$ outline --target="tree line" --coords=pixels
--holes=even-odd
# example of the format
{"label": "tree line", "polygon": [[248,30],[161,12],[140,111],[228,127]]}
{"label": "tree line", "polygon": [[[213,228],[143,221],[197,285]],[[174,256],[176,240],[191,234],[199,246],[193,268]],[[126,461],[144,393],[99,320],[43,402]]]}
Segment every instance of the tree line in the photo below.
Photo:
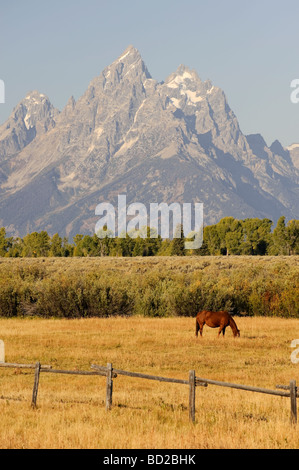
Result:
{"label": "tree line", "polygon": [[68,237],[60,237],[58,233],[51,236],[45,231],[29,233],[22,238],[18,237],[7,237],[5,227],[0,228],[0,257],[79,257],[116,256],[123,257],[150,256],[219,255],[299,255],[299,220],[292,219],[287,224],[283,215],[278,220],[274,229],[272,231],[273,223],[270,219],[247,218],[243,220],[239,220],[232,217],[225,217],[215,224],[204,227],[203,234],[203,242],[201,248],[194,250],[185,250],[185,243],[186,239],[181,228],[181,237],[170,239],[162,239],[159,235],[155,238],[151,238],[149,227],[145,238],[139,236],[133,239],[128,235],[124,238],[117,237],[113,238],[108,237],[100,238],[96,235],[86,235],[78,234],[73,237],[73,242],[69,242]]}

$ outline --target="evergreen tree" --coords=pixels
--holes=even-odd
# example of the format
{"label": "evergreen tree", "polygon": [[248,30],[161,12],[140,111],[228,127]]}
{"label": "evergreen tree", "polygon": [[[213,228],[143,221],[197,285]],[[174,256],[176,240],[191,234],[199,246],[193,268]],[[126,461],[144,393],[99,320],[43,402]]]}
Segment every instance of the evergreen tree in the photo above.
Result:
{"label": "evergreen tree", "polygon": [[69,242],[67,237],[64,237],[62,241],[62,256],[66,257],[70,257],[73,256],[74,246],[70,243]]}
{"label": "evergreen tree", "polygon": [[267,219],[250,218],[252,219],[246,219],[242,222],[243,228],[244,238],[241,251],[241,254],[250,255],[265,255],[268,249],[271,239],[271,232],[272,220]]}
{"label": "evergreen tree", "polygon": [[[220,253],[224,255],[230,254],[229,253],[227,247],[227,242],[226,235],[231,232],[233,232],[236,230],[238,223],[233,217],[224,217],[226,218],[222,218],[216,225],[216,227],[219,237]],[[230,239],[230,237],[227,238]]]}
{"label": "evergreen tree", "polygon": [[50,238],[46,231],[39,232],[41,233],[35,232],[26,235],[23,240],[22,256],[29,257],[44,257],[48,256],[50,249]]}
{"label": "evergreen tree", "polygon": [[73,252],[73,256],[78,256],[80,257],[84,255],[83,250],[83,236],[82,234],[78,234],[73,237],[73,238],[75,246]]}
{"label": "evergreen tree", "polygon": [[220,249],[220,240],[216,225],[210,225],[212,226],[208,226],[204,227],[203,238],[205,244],[206,242],[206,245],[210,255],[219,255],[221,254]]}
{"label": "evergreen tree", "polygon": [[299,253],[299,220],[290,220],[287,225],[286,228],[286,238],[288,246],[289,254],[292,255],[298,255]]}
{"label": "evergreen tree", "polygon": [[184,236],[183,227],[180,223],[176,228],[174,237],[171,243],[171,255],[174,256],[183,256],[186,254],[185,245],[185,240]]}
{"label": "evergreen tree", "polygon": [[4,227],[0,228],[0,256],[3,257],[7,255],[8,249],[8,242],[6,238],[6,231]]}
{"label": "evergreen tree", "polygon": [[159,256],[171,256],[171,249],[172,241],[168,239],[164,239],[166,240],[161,240],[157,254]]}
{"label": "evergreen tree", "polygon": [[57,233],[53,235],[53,236],[50,243],[50,249],[49,256],[58,257],[59,257],[63,256],[62,243],[62,239]]}
{"label": "evergreen tree", "polygon": [[242,239],[243,235],[242,230],[237,230],[235,231],[227,232],[225,236],[226,253],[227,255],[231,254],[232,255],[238,255],[240,254]]}
{"label": "evergreen tree", "polygon": [[285,217],[281,216],[278,220],[272,236],[272,243],[270,248],[269,249],[269,253],[273,255],[288,255],[289,253],[289,249],[287,239],[287,232],[285,222]]}
{"label": "evergreen tree", "polygon": [[23,247],[23,240],[19,237],[13,238],[12,236],[11,241],[11,243],[7,255],[10,257],[22,257]]}

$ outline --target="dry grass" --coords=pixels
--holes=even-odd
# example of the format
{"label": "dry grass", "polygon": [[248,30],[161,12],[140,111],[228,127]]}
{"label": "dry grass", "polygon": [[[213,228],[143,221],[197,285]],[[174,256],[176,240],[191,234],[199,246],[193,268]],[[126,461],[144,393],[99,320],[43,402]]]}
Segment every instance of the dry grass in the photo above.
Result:
{"label": "dry grass", "polygon": [[178,257],[174,256],[124,257],[84,257],[62,258],[58,257],[34,258],[0,258],[0,273],[2,270],[26,268],[36,268],[43,269],[51,274],[58,272],[64,272],[68,274],[79,271],[85,273],[87,273],[94,269],[104,269],[107,271],[116,272],[120,271],[127,274],[142,273],[149,271],[160,272],[161,269],[187,273],[201,271],[204,269],[215,266],[220,269],[243,269],[247,267],[263,269],[273,271],[277,273],[298,265],[299,261],[299,256],[241,256],[182,256]]}
{"label": "dry grass", "polygon": [[[188,387],[184,385],[156,382],[119,376],[114,381],[113,407],[109,413],[105,412],[105,378],[46,374],[41,375],[37,410],[30,407],[33,383],[33,371],[0,369],[0,397],[1,421],[0,448],[61,448],[146,449],[169,448],[185,449],[208,448],[297,448],[299,444],[298,427],[290,427],[290,399],[212,386],[198,387],[196,393],[196,422],[192,425],[188,419]],[[92,363],[103,365],[111,361],[116,368],[170,377],[187,378],[189,369],[195,369],[197,376],[275,389],[276,383],[288,384],[291,379],[299,380],[299,366],[290,362],[291,341],[299,337],[299,319],[244,318],[236,319],[242,338],[234,339],[229,329],[225,337],[218,340],[216,331],[205,327],[203,338],[195,339],[195,322],[193,318],[130,318],[88,319],[0,319],[0,337],[5,342],[7,362],[32,363],[38,361],[59,368],[89,370]]]}

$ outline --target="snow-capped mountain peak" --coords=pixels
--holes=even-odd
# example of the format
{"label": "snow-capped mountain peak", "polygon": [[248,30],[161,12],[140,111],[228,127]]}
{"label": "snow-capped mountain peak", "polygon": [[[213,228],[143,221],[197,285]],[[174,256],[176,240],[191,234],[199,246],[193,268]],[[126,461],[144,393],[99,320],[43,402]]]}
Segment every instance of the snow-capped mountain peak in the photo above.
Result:
{"label": "snow-capped mountain peak", "polygon": [[298,184],[299,174],[292,154],[298,148],[284,149],[277,140],[269,148],[261,135],[245,136],[240,129],[238,120],[229,106],[224,92],[209,80],[202,81],[196,71],[182,65],[162,83],[152,79],[138,50],[130,45],[120,56],[91,81],[85,93],[76,101],[71,97],[61,113],[53,107],[46,96],[36,91],[30,92],[17,106],[6,123],[0,127],[0,212],[1,224],[9,228],[8,233],[21,235],[30,230],[48,229],[50,233],[72,236],[77,233],[93,233],[96,205],[103,200],[113,203],[118,194],[127,194],[127,202],[204,202],[205,224],[213,223],[225,216],[240,218],[253,217],[267,217],[275,222],[281,214],[294,219],[298,214]]}

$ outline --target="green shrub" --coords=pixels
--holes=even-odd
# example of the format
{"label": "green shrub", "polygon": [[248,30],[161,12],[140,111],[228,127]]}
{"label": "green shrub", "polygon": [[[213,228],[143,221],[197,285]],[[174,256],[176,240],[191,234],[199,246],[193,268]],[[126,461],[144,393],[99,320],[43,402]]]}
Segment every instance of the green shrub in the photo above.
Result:
{"label": "green shrub", "polygon": [[36,315],[47,317],[77,318],[82,317],[103,317],[121,315],[139,315],[153,317],[186,316],[194,317],[199,310],[227,310],[233,314],[292,317],[299,318],[299,280],[297,264],[297,257],[287,258],[254,258],[244,257],[221,259],[217,257],[213,258],[195,257],[173,258],[157,257],[150,260],[121,258],[101,260],[75,259],[66,259],[59,261],[36,259],[25,262],[21,259],[0,260],[0,316],[6,317]]}

